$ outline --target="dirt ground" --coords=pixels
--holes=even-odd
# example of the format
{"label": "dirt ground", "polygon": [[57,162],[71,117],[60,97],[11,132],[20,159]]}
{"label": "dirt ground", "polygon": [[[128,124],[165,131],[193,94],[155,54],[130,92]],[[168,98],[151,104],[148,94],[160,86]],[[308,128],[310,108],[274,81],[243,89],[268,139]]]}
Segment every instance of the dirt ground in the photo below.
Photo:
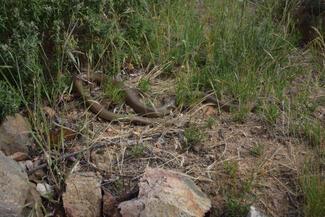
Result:
{"label": "dirt ground", "polygon": [[[300,204],[301,200],[298,184],[298,178],[305,160],[312,155],[312,151],[300,140],[294,137],[288,137],[285,114],[281,117],[276,126],[270,127],[254,113],[250,113],[243,123],[234,120],[234,116],[230,113],[220,111],[213,105],[199,103],[187,111],[174,111],[169,115],[160,120],[154,127],[133,125],[121,123],[107,123],[86,110],[81,103],[75,107],[76,102],[72,101],[72,105],[66,104],[61,116],[67,118],[61,121],[73,129],[77,129],[81,136],[69,143],[70,150],[77,150],[97,144],[104,146],[91,152],[86,152],[79,158],[73,160],[73,170],[96,170],[104,176],[103,187],[118,196],[128,191],[134,187],[147,166],[164,168],[182,172],[191,176],[202,189],[211,198],[213,206],[210,216],[224,216],[230,204],[236,204],[240,207],[252,204],[258,207],[270,216],[276,217],[283,216],[300,216]],[[150,96],[165,95],[173,91],[172,81],[160,81],[155,78],[151,85]],[[187,129],[193,129],[187,132],[187,137],[192,134],[194,138],[201,137],[191,144],[184,135]],[[133,112],[123,104],[119,109],[123,112]],[[133,86],[139,79],[140,73],[132,78]]]}

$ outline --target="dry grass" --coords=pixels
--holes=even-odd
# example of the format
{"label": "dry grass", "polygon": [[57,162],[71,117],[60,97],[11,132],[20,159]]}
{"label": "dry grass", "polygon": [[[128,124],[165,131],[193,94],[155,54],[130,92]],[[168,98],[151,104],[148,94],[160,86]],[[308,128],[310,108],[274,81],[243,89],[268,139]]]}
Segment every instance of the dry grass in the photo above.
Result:
{"label": "dry grass", "polygon": [[[256,114],[250,113],[245,123],[234,122],[232,114],[220,112],[214,106],[199,103],[187,111],[175,111],[169,116],[162,118],[159,124],[153,127],[131,125],[122,123],[112,124],[102,121],[82,108],[72,108],[61,113],[64,123],[70,123],[71,127],[80,132],[81,137],[70,144],[69,149],[78,149],[96,144],[104,144],[102,155],[108,154],[103,162],[112,169],[104,171],[98,162],[94,161],[94,153],[86,153],[74,162],[73,169],[94,170],[101,172],[104,178],[104,186],[117,194],[128,190],[133,187],[147,166],[166,168],[183,172],[191,176],[202,189],[209,195],[213,203],[213,213],[218,217],[229,205],[229,201],[239,203],[233,209],[239,209],[253,203],[272,216],[280,216],[299,215],[301,201],[299,200],[300,192],[298,184],[298,179],[305,157],[312,155],[312,151],[302,142],[297,138],[285,135],[270,127]],[[159,98],[170,92],[160,91],[164,89],[173,90],[173,81],[160,80],[158,75],[154,79],[150,79],[150,95]],[[197,128],[202,135],[202,139],[193,144],[191,148],[187,148],[184,130],[190,126]],[[130,81],[130,85],[136,86],[138,81],[145,75],[140,73]],[[119,110],[125,112],[133,112],[128,108],[127,110],[123,104]],[[112,139],[115,143],[111,144]]]}

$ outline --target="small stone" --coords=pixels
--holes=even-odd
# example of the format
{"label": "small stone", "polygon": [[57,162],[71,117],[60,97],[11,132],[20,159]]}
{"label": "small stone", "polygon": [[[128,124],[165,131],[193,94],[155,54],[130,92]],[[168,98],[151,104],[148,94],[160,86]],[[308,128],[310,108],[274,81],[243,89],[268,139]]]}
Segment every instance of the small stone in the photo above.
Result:
{"label": "small stone", "polygon": [[30,124],[26,121],[24,117],[19,114],[14,115],[16,116],[7,116],[2,124],[1,123],[0,130],[0,151],[3,151],[7,156],[19,152],[27,153],[28,151],[28,146],[32,146],[32,141],[30,137],[31,128]]}
{"label": "small stone", "polygon": [[207,117],[215,116],[217,113],[216,109],[212,106],[207,106],[205,110],[204,111],[204,115]]}
{"label": "small stone", "polygon": [[202,217],[211,209],[211,201],[195,184],[186,174],[176,172],[157,168],[147,168],[139,184],[139,194],[137,199],[124,202],[119,205],[120,213],[123,217],[153,217],[151,216],[160,217],[168,216],[179,217]]}
{"label": "small stone", "polygon": [[250,210],[247,216],[248,217],[267,217],[267,216],[263,214],[253,206],[252,207],[251,205]]}
{"label": "small stone", "polygon": [[33,169],[34,167],[34,165],[32,161],[30,160],[26,160],[28,161],[20,161],[18,162],[19,164],[24,170],[29,171]]}
{"label": "small stone", "polygon": [[45,198],[49,198],[51,197],[53,193],[53,189],[52,186],[48,185],[50,184],[44,183],[38,183],[36,187],[36,189],[40,194],[41,196]]}
{"label": "small stone", "polygon": [[104,149],[100,150],[97,150],[91,153],[91,159],[98,169],[107,172],[105,173],[110,173],[112,170],[112,162],[114,159],[114,153],[112,150],[108,149]]}
{"label": "small stone", "polygon": [[72,174],[67,178],[66,183],[66,191],[63,195],[63,203],[64,207],[67,217],[100,217],[101,211],[101,203],[102,199],[101,186],[101,177],[97,176],[94,172],[86,172],[84,173],[78,173]]}

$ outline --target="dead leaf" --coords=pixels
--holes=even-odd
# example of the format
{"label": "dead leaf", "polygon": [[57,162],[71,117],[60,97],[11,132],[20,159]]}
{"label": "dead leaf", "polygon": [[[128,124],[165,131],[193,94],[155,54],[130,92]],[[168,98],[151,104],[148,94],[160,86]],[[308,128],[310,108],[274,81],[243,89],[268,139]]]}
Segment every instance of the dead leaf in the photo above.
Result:
{"label": "dead leaf", "polygon": [[43,108],[45,114],[50,118],[51,118],[51,119],[55,117],[56,113],[56,111],[50,107],[46,106]]}
{"label": "dead leaf", "polygon": [[213,116],[217,114],[216,109],[212,106],[207,106],[204,111],[205,116],[209,117]]}
{"label": "dead leaf", "polygon": [[77,135],[77,132],[73,131],[72,129],[64,128],[56,128],[50,132],[49,139],[50,137],[50,143],[54,144],[58,144],[61,139],[63,139],[65,141],[69,141],[75,139]]}
{"label": "dead leaf", "polygon": [[29,155],[27,153],[21,152],[17,152],[15,153],[11,155],[10,154],[10,158],[16,161],[25,161],[30,159]]}

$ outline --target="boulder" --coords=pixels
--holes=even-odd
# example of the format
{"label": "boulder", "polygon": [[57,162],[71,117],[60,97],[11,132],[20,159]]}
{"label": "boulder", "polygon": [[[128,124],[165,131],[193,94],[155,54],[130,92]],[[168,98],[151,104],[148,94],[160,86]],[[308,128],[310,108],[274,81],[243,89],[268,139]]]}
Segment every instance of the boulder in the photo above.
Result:
{"label": "boulder", "polygon": [[137,198],[129,201],[123,202],[119,204],[120,214],[124,217],[163,217],[167,216],[180,217],[202,217],[211,209],[211,201],[195,184],[190,177],[185,174],[167,170],[155,168],[147,168],[139,184],[139,194]]}
{"label": "boulder", "polygon": [[28,146],[32,145],[32,141],[30,137],[31,128],[30,124],[26,121],[24,117],[19,114],[14,115],[16,116],[7,116],[3,122],[0,127],[0,151],[2,151],[7,155],[11,155],[17,152],[21,152],[26,153],[28,152]]}
{"label": "boulder", "polygon": [[43,216],[40,210],[41,204],[40,198],[35,189],[33,185],[28,181],[28,177],[26,173],[20,166],[18,163],[6,156],[0,151],[0,211],[1,217],[21,217],[34,216],[36,217]]}
{"label": "boulder", "polygon": [[97,176],[94,172],[86,172],[84,173],[78,173],[72,174],[67,178],[66,183],[66,191],[63,195],[63,203],[64,207],[67,217],[100,217],[101,213],[101,203],[102,199],[101,184],[101,177]]}

